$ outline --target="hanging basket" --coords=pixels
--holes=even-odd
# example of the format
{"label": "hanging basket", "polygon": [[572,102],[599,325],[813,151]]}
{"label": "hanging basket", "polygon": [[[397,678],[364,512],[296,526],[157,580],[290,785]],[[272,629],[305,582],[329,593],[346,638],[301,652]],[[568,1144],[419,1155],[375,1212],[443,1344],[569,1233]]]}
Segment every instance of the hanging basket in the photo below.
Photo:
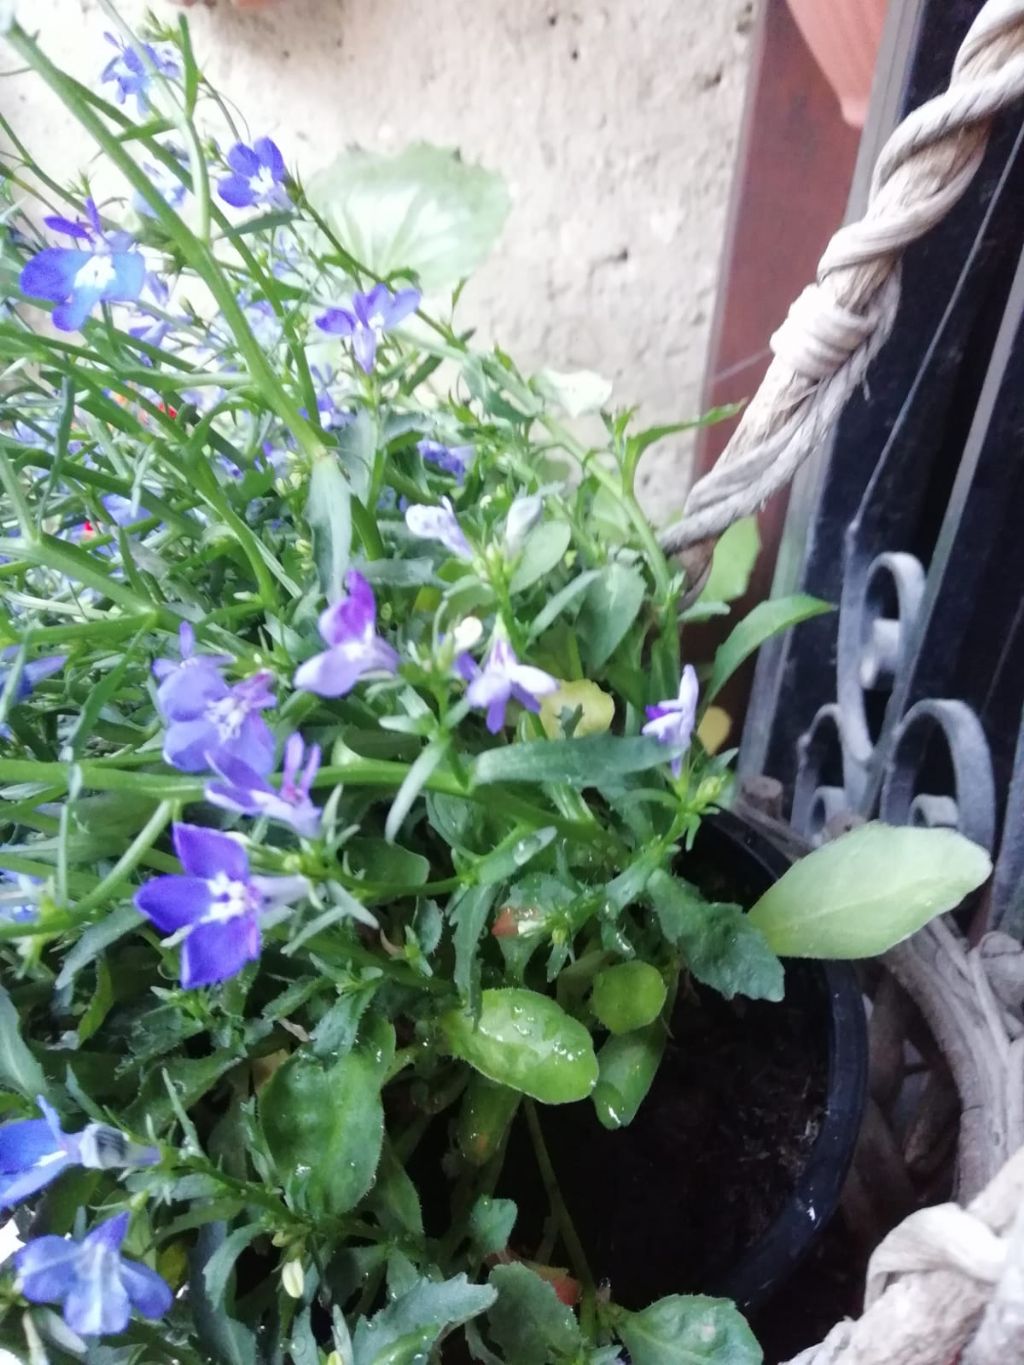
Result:
{"label": "hanging basket", "polygon": [[864,127],[887,8],[889,0],[787,0],[795,21],[823,73],[837,96],[844,120],[853,127]]}

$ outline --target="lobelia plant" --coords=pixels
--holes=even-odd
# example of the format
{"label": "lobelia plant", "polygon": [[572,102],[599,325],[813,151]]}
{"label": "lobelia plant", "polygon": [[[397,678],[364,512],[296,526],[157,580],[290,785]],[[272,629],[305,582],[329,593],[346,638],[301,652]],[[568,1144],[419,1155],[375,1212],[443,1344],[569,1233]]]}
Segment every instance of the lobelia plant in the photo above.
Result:
{"label": "lobelia plant", "polygon": [[[682,574],[661,552],[635,495],[643,452],[675,427],[635,431],[631,412],[605,413],[600,441],[580,440],[564,419],[607,398],[594,376],[523,375],[504,351],[474,351],[450,314],[426,311],[419,284],[443,268],[436,240],[418,271],[415,234],[383,241],[399,265],[353,255],[359,206],[387,200],[389,167],[357,163],[347,198],[304,191],[269,136],[243,137],[196,65],[185,22],[140,39],[118,26],[112,59],[92,89],[56,69],[23,28],[9,24],[9,48],[65,101],[121,185],[111,196],[54,181],[18,141],[4,166],[0,421],[3,537],[0,693],[3,886],[0,890],[0,1205],[15,1212],[26,1243],[0,1271],[1,1339],[34,1361],[321,1362],[367,1365],[440,1359],[458,1337],[484,1363],[705,1361],[749,1365],[761,1354],[741,1315],[725,1300],[678,1295],[629,1313],[596,1286],[550,1170],[539,1107],[589,1099],[607,1127],[627,1125],[651,1084],[680,980],[780,999],[784,972],[772,949],[823,956],[876,953],[959,899],[988,875],[986,855],[948,831],[863,832],[809,857],[750,914],[706,902],[679,878],[701,818],[729,796],[728,765],[697,738],[703,672],[706,702],[767,635],[828,608],[807,597],[773,603],[740,623],[709,670],[681,658],[680,621],[724,610],[743,587],[724,558],[698,606],[680,613]],[[522,1106],[570,1274],[521,1259],[512,1201],[494,1196],[510,1122]],[[423,1134],[440,1123],[454,1138],[430,1182],[450,1184],[447,1232],[427,1236],[413,1172]],[[475,224],[470,257],[500,193],[442,155],[444,191]]]}

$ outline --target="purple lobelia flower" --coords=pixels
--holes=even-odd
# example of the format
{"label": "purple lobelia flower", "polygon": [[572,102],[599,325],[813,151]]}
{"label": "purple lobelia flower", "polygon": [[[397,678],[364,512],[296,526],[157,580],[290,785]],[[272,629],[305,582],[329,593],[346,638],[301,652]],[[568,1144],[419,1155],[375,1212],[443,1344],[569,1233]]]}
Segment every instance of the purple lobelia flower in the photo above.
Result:
{"label": "purple lobelia flower", "polygon": [[244,763],[229,760],[217,766],[223,781],[208,783],[205,790],[207,800],[221,808],[241,814],[265,816],[289,826],[302,837],[314,838],[319,834],[321,813],[309,797],[310,787],[322,760],[319,745],[311,745],[307,756],[302,736],[295,732],[289,739],[285,747],[281,787],[277,790]]}
{"label": "purple lobelia flower", "polygon": [[0,1208],[9,1208],[48,1185],[64,1170],[75,1165],[93,1169],[148,1166],[159,1162],[159,1154],[154,1148],[135,1145],[117,1129],[98,1123],[89,1123],[79,1134],[68,1134],[62,1130],[58,1115],[43,1097],[39,1095],[37,1102],[44,1116],[40,1119],[16,1120],[0,1125]]}
{"label": "purple lobelia flower", "polygon": [[115,94],[118,103],[123,104],[129,96],[134,96],[139,114],[145,113],[149,106],[148,90],[154,71],[166,77],[175,78],[180,76],[180,68],[168,49],[158,49],[149,44],[141,44],[136,48],[121,41],[108,31],[103,37],[117,50],[115,56],[107,63],[100,78],[103,83],[114,82],[116,86]]}
{"label": "purple lobelia flower", "polygon": [[163,750],[165,760],[180,771],[203,772],[226,761],[240,760],[261,775],[271,772],[273,765],[275,745],[273,735],[260,713],[276,704],[270,672],[260,672],[230,687],[217,671],[202,668],[191,671],[175,688],[172,701],[161,708],[168,723]]}
{"label": "purple lobelia flower", "polygon": [[0,920],[12,923],[31,923],[38,918],[38,906],[43,884],[41,879],[24,874],[0,870]]}
{"label": "purple lobelia flower", "polygon": [[95,205],[90,198],[85,204],[89,222],[76,222],[56,216],[45,220],[50,227],[71,236],[80,246],[44,248],[25,264],[20,275],[20,288],[26,296],[51,301],[57,305],[52,314],[54,325],[62,331],[79,330],[98,302],[128,302],[138,299],[145,281],[145,262],[140,252],[124,249],[128,242],[123,233],[110,236],[104,233]]}
{"label": "purple lobelia flower", "polygon": [[687,664],[682,671],[678,697],[645,707],[648,723],[642,727],[642,734],[653,738],[665,745],[679,749],[670,766],[674,776],[678,777],[681,771],[683,755],[690,745],[695,722],[699,690],[696,673],[692,665]]}
{"label": "purple lobelia flower", "polygon": [[453,554],[465,560],[473,559],[473,550],[459,524],[450,500],[443,497],[438,506],[415,504],[409,506],[405,513],[405,522],[410,532],[418,538],[438,541]]}
{"label": "purple lobelia flower", "polygon": [[364,675],[374,673],[394,674],[399,658],[393,647],[377,635],[375,627],[376,610],[373,592],[368,582],[355,570],[349,572],[346,581],[348,597],[324,610],[319,619],[319,631],[329,648],[300,665],[294,677],[294,686],[324,697],[339,697],[347,694]]}
{"label": "purple lobelia flower", "polygon": [[316,325],[323,331],[351,339],[356,361],[367,375],[373,371],[379,340],[419,307],[421,292],[413,287],[393,292],[385,285],[379,284],[367,293],[355,293],[350,308],[331,308],[316,319]]}
{"label": "purple lobelia flower", "polygon": [[178,822],[173,827],[174,846],[186,874],[154,877],[137,891],[134,904],[164,933],[172,936],[170,942],[182,942],[181,983],[187,988],[218,983],[236,975],[247,963],[259,957],[261,938],[259,918],[261,911],[298,900],[308,892],[308,882],[302,876],[266,877],[251,874],[245,849],[227,834]]}
{"label": "purple lobelia flower", "polygon": [[473,445],[450,446],[432,439],[422,439],[417,444],[417,449],[422,459],[454,477],[460,484],[464,481],[467,471],[473,460],[475,452]]}
{"label": "purple lobelia flower", "polygon": [[286,208],[291,202],[284,183],[287,175],[284,159],[276,144],[266,136],[255,140],[251,147],[240,142],[233,145],[228,152],[226,159],[232,174],[218,181],[218,192],[221,198],[234,207],[243,208],[258,206]]}
{"label": "purple lobelia flower", "polygon": [[456,661],[456,670],[468,683],[466,697],[472,706],[486,711],[486,725],[491,734],[496,734],[504,727],[507,704],[514,699],[533,713],[540,710],[539,698],[557,690],[560,685],[557,680],[542,670],[519,662],[507,640],[498,637],[494,642],[482,669],[467,653],[461,654]]}
{"label": "purple lobelia flower", "polygon": [[122,1257],[120,1249],[128,1227],[129,1213],[124,1212],[98,1225],[80,1241],[49,1235],[31,1240],[14,1255],[17,1289],[33,1303],[62,1303],[65,1323],[81,1337],[119,1334],[126,1329],[133,1308],[147,1318],[156,1319],[168,1313],[173,1301],[172,1291],[160,1275],[143,1263]]}
{"label": "purple lobelia flower", "polygon": [[[66,662],[67,656],[56,655],[44,657],[25,663],[15,684],[11,704],[17,704],[27,699],[37,684],[60,670]],[[18,651],[15,645],[0,651],[0,695],[7,687],[11,669],[3,666],[14,659]]]}

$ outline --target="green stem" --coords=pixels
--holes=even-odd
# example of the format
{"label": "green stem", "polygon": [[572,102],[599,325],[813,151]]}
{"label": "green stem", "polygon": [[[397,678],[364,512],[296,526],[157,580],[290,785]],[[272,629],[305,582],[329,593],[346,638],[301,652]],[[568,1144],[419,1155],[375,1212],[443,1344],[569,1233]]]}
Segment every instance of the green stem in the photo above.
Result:
{"label": "green stem", "polygon": [[581,1316],[585,1318],[589,1297],[590,1313],[592,1318],[596,1288],[583,1247],[559,1188],[557,1177],[544,1138],[534,1101],[527,1096],[523,1102],[530,1136],[542,1181],[565,1248],[569,1256],[575,1277],[579,1280],[583,1291],[583,1304]]}
{"label": "green stem", "polygon": [[78,901],[71,915],[75,923],[86,917],[92,909],[100,904],[127,881],[141,860],[164,831],[174,812],[174,802],[162,801],[150,818],[115,865],[89,894]]}

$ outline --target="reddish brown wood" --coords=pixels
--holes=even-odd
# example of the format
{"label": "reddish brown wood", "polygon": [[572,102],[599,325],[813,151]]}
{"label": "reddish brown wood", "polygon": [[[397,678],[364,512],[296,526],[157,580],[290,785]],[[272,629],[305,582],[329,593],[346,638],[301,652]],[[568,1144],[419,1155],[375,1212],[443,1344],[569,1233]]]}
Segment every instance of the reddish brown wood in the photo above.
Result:
{"label": "reddish brown wood", "polygon": [[[748,399],[756,389],[771,359],[767,343],[794,299],[812,279],[823,247],[843,220],[860,134],[843,122],[837,100],[814,61],[783,0],[764,0],[754,42],[754,50],[703,394],[704,408]],[[786,506],[785,493],[770,500],[759,518],[763,547],[743,610],[769,595]],[[736,420],[702,430],[697,445],[694,476],[707,470],[725,446]],[[720,620],[688,633],[687,654],[706,658],[729,627]],[[752,663],[727,688],[721,702],[735,718],[743,712],[752,676]]]}

